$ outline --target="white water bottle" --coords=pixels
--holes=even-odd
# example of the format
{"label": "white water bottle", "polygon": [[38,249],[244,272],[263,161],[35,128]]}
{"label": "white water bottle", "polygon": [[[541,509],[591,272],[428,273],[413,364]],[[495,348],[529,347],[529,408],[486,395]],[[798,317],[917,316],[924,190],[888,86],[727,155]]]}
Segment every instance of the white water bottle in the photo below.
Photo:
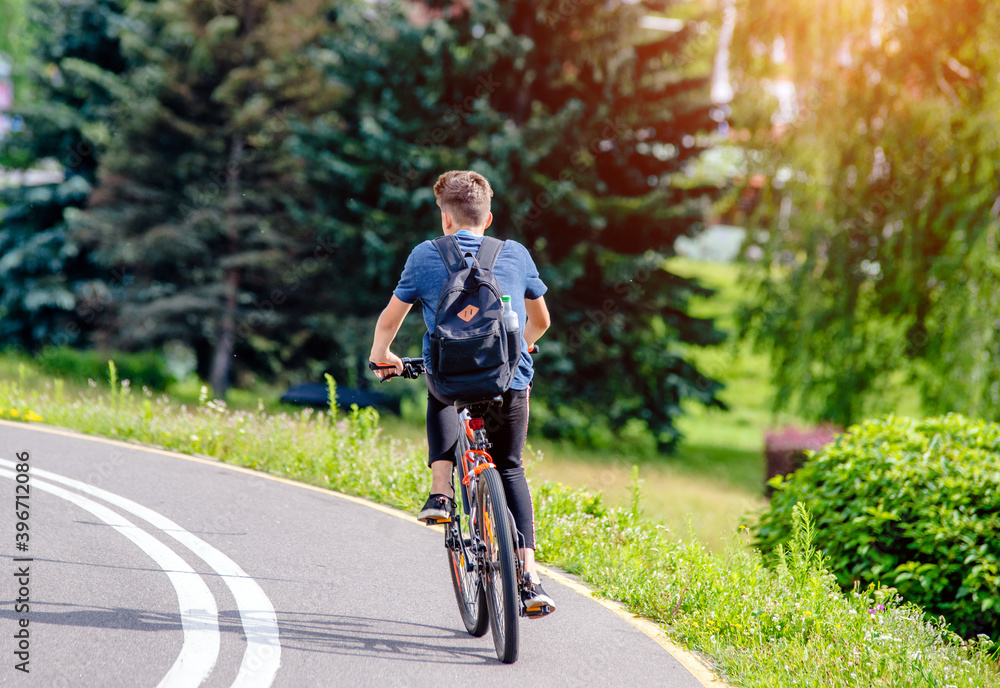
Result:
{"label": "white water bottle", "polygon": [[513,309],[511,303],[511,297],[508,295],[503,295],[501,299],[503,310],[503,322],[508,335],[519,334],[519,321],[517,313]]}

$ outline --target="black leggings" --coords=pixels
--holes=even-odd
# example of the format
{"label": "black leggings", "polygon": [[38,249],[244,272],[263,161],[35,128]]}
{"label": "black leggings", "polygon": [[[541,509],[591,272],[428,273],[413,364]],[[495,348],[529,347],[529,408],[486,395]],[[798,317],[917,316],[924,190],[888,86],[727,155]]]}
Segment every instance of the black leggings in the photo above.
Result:
{"label": "black leggings", "polygon": [[[511,390],[504,393],[502,407],[492,409],[485,419],[485,427],[493,446],[490,452],[502,480],[508,506],[527,548],[534,548],[533,506],[521,459],[526,437],[529,411],[528,390]],[[435,461],[446,460],[454,463],[461,429],[456,408],[443,402],[429,392],[426,422],[429,451],[429,465]]]}

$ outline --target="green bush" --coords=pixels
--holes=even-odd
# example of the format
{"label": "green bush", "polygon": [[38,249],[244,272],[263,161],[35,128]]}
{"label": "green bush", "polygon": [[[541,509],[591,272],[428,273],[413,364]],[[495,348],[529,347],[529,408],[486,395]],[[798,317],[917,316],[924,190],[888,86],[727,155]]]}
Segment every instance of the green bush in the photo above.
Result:
{"label": "green bush", "polygon": [[164,390],[173,380],[163,356],[152,351],[138,353],[104,352],[93,350],[79,350],[66,347],[48,347],[42,351],[38,357],[37,362],[43,371],[51,375],[85,382],[89,379],[104,383],[108,374],[108,360],[115,360],[119,380],[129,380],[131,385],[136,388],[144,386],[154,390]]}
{"label": "green bush", "polygon": [[755,527],[756,544],[769,553],[792,535],[793,509],[798,502],[804,503],[816,519],[816,540],[829,558],[828,564],[843,588],[853,588],[856,581],[893,586],[906,599],[922,607],[928,614],[944,616],[958,633],[968,637],[981,632],[1000,639],[1000,425],[951,415],[918,421],[892,417],[855,426],[819,453],[812,455],[799,471],[786,478],[777,477],[770,482],[776,489],[769,509],[763,513]]}

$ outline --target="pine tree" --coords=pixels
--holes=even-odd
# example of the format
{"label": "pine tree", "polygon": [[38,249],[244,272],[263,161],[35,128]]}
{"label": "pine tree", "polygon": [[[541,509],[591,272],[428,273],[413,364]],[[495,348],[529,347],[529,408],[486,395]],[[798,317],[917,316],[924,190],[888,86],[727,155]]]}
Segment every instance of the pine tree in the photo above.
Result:
{"label": "pine tree", "polygon": [[[31,55],[33,50],[33,40],[29,25],[27,3],[23,0],[8,0],[4,6],[4,11],[0,16],[0,55],[14,65],[25,65]],[[20,100],[24,100],[31,83],[26,74],[23,70],[16,70],[12,75],[14,92],[18,94]]]}
{"label": "pine tree", "polygon": [[129,38],[129,92],[122,105],[126,118],[106,161],[100,190],[77,229],[100,244],[99,260],[105,265],[123,265],[129,280],[108,337],[115,345],[128,349],[154,346],[173,340],[187,343],[198,352],[200,374],[207,375],[217,396],[226,394],[233,357],[250,360],[282,338],[281,327],[296,314],[291,302],[308,303],[309,294],[295,292],[295,272],[318,246],[313,230],[288,210],[293,198],[300,209],[310,203],[302,183],[302,165],[285,150],[294,144],[291,122],[330,110],[339,93],[335,84],[324,83],[303,53],[328,27],[325,1],[295,2],[169,0],[137,9]]}
{"label": "pine tree", "polygon": [[15,65],[18,87],[13,113],[23,120],[23,128],[8,135],[0,144],[0,165],[9,169],[27,169],[51,158],[65,169],[65,181],[28,187],[21,186],[0,191],[0,205],[7,206],[0,223],[0,341],[33,350],[48,345],[79,344],[100,322],[110,301],[114,277],[96,267],[89,259],[91,244],[71,237],[66,220],[85,204],[96,181],[97,161],[106,141],[112,106],[120,89],[119,76],[125,66],[115,28],[123,13],[123,4],[113,0],[61,3],[45,0],[27,5],[31,34],[25,38],[36,44],[32,58]]}
{"label": "pine tree", "polygon": [[520,69],[516,56],[497,69],[505,77],[494,101],[506,105],[502,113],[524,131],[527,139],[547,142],[537,161],[506,153],[503,159],[516,183],[509,191],[511,225],[520,228],[526,242],[544,257],[553,286],[555,345],[541,361],[542,369],[572,364],[572,374],[555,376],[544,396],[556,406],[570,400],[585,424],[605,413],[617,429],[634,417],[645,421],[665,449],[677,438],[673,423],[684,397],[715,405],[718,386],[672,350],[672,343],[714,344],[723,338],[710,321],[690,317],[684,309],[690,295],[711,293],[671,273],[664,265],[678,236],[697,233],[718,190],[687,183],[685,168],[702,150],[713,127],[705,58],[706,43],[694,43],[696,22],[677,35],[649,35],[638,28],[641,17],[649,11],[684,12],[676,2],[603,5],[517,2],[508,23],[536,46]]}

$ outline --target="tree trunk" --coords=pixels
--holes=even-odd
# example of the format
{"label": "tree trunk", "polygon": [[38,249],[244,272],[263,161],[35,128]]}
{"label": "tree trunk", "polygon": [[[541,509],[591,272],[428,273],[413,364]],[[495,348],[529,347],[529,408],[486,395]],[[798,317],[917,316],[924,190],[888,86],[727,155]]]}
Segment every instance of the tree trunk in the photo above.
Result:
{"label": "tree trunk", "polygon": [[[210,383],[216,398],[224,398],[228,389],[235,340],[236,320],[241,273],[239,268],[233,267],[226,270],[225,283],[225,297],[214,354],[210,378]],[[233,255],[239,251],[239,232],[234,215],[238,214],[240,195],[240,167],[243,151],[243,141],[235,132],[231,137],[231,144],[228,169],[230,173],[227,182],[226,216],[228,225],[229,251],[228,255]]]}

